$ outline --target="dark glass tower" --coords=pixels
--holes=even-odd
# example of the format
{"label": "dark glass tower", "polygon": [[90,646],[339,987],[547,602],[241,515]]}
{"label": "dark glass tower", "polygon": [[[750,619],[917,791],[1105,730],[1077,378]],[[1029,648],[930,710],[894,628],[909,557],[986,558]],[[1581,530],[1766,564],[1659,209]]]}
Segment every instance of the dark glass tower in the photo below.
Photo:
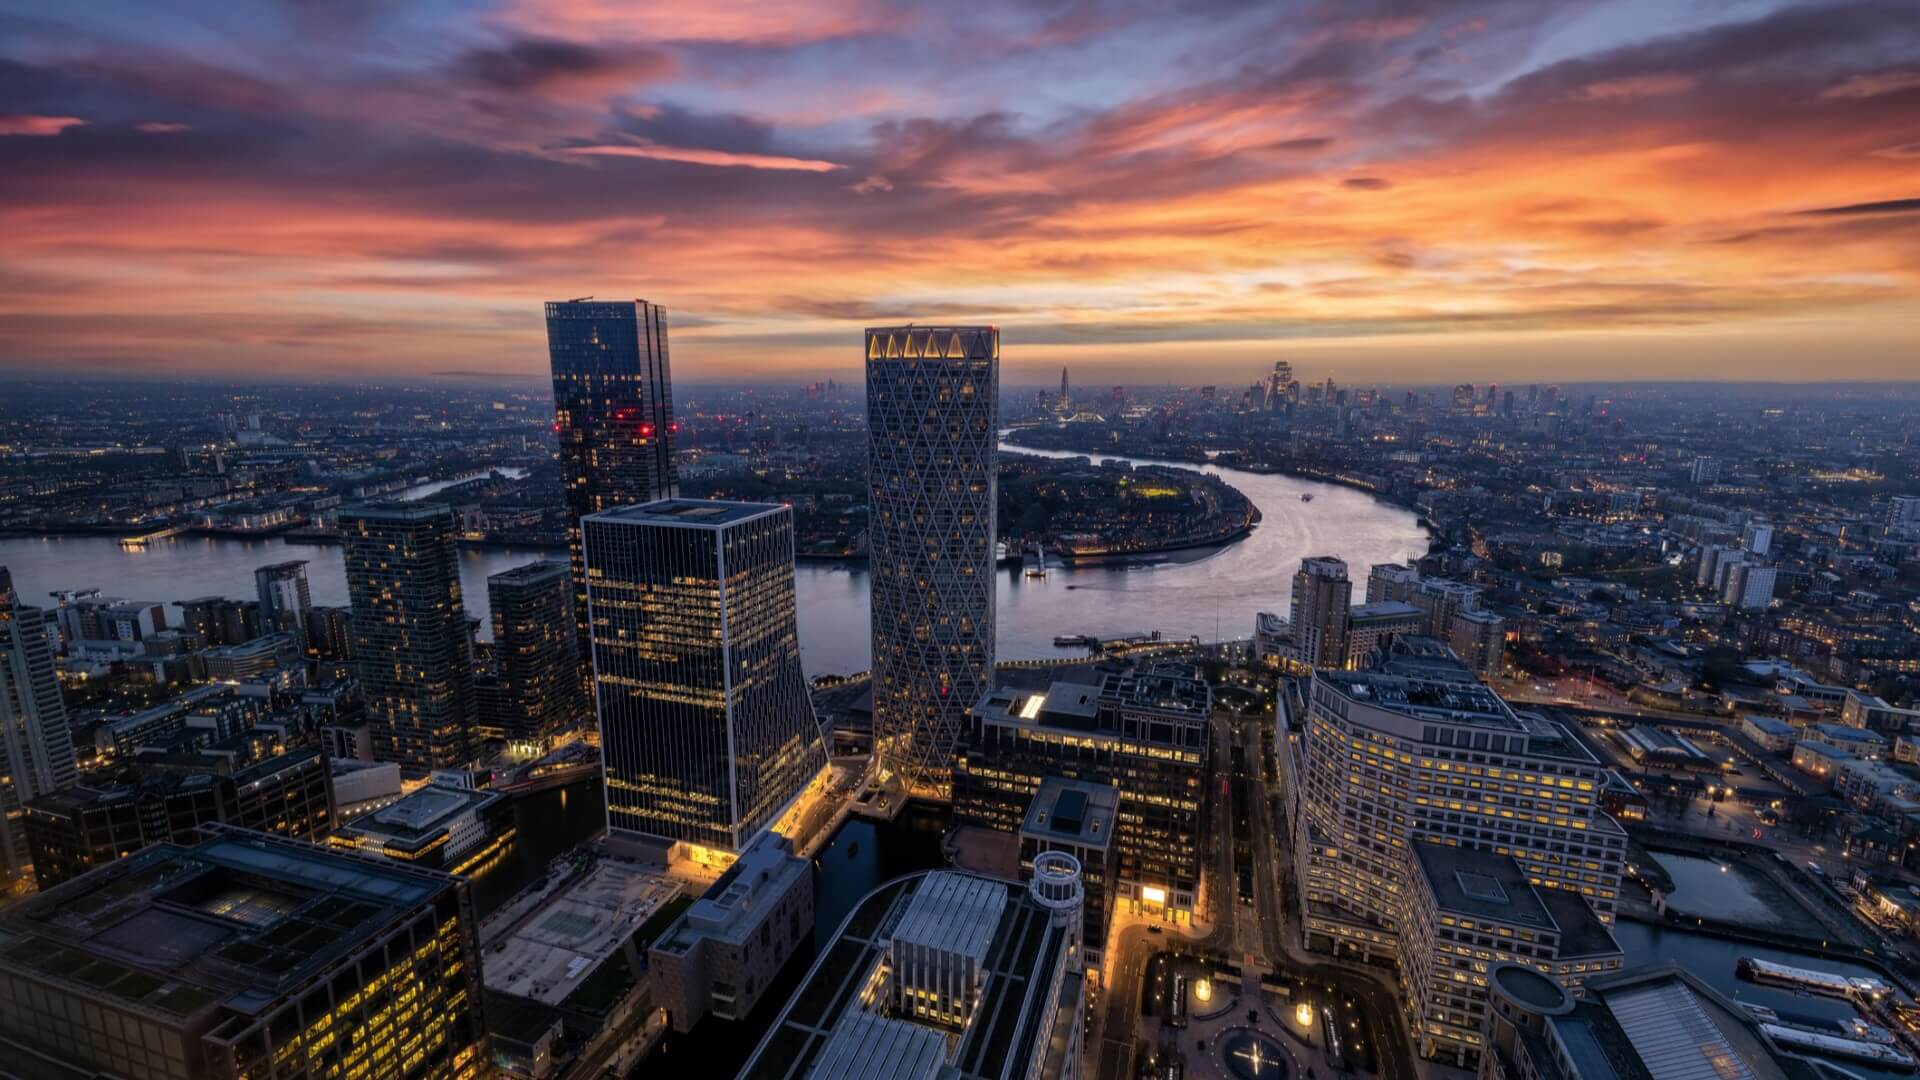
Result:
{"label": "dark glass tower", "polygon": [[571,572],[566,564],[555,562],[535,562],[490,576],[487,581],[500,692],[505,708],[506,738],[516,741],[539,741],[575,726],[586,713],[575,625]]}
{"label": "dark glass tower", "polygon": [[583,518],[592,641],[610,830],[738,853],[777,820],[827,764],[827,752],[800,665],[796,612],[792,510],[782,505],[666,499]]}
{"label": "dark glass tower", "polygon": [[372,725],[374,758],[423,769],[456,768],[468,763],[475,712],[471,644],[462,597],[453,511],[445,504],[398,502],[345,507],[338,515],[352,612],[353,650]]}
{"label": "dark glass tower", "polygon": [[970,707],[992,686],[995,639],[995,534],[999,336],[995,327],[909,327],[867,329],[866,360],[869,441],[871,610],[875,752],[880,763],[918,794],[946,798],[955,746]]}
{"label": "dark glass tower", "polygon": [[567,506],[567,524],[581,662],[586,664],[590,647],[585,621],[587,609],[579,526],[581,517],[616,507],[672,497],[676,492],[671,455],[678,428],[673,419],[665,310],[641,300],[609,302],[584,300],[546,303],[546,315],[556,411],[556,427]]}
{"label": "dark glass tower", "polygon": [[78,777],[72,741],[49,632],[53,621],[43,609],[17,604],[7,569],[0,566],[0,893],[11,879],[24,872],[30,860],[20,818],[21,808],[30,800],[76,784]]}

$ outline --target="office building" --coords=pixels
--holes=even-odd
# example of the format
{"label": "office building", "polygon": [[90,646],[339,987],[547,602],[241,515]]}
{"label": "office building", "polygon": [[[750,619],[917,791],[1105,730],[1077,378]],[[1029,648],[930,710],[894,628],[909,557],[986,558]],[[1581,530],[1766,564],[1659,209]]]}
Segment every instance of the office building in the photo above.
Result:
{"label": "office building", "polygon": [[655,1004],[667,1010],[673,1029],[688,1032],[709,1014],[730,1022],[748,1017],[795,952],[812,941],[815,917],[812,863],[795,856],[786,837],[765,832],[653,942],[646,955]]}
{"label": "office building", "polygon": [[18,603],[7,568],[0,566],[0,889],[27,871],[31,860],[21,820],[26,802],[76,784],[78,776],[67,713],[57,674],[48,614],[42,609]]}
{"label": "office building", "polygon": [[292,632],[271,632],[241,644],[222,645],[204,650],[199,656],[209,680],[236,683],[258,679],[283,669],[298,668],[292,675],[304,678],[304,655],[302,651],[300,635]]}
{"label": "office building", "polygon": [[157,844],[0,912],[0,1036],[81,1074],[167,1078],[411,1077],[464,1080],[481,1076],[483,1041],[477,922],[466,886],[443,874],[336,853],[314,845],[223,826],[208,826],[196,845]]}
{"label": "office building", "polygon": [[1304,932],[1311,947],[1395,959],[1413,891],[1407,846],[1421,839],[1511,854],[1531,881],[1581,897],[1609,924],[1617,905],[1626,845],[1625,833],[1599,807],[1606,769],[1578,732],[1542,715],[1515,712],[1437,640],[1409,636],[1394,642],[1382,663],[1366,672],[1315,671],[1298,716],[1286,694],[1280,698],[1283,731],[1294,730],[1298,737],[1278,740]]}
{"label": "office building", "polygon": [[983,696],[970,713],[969,726],[956,754],[953,778],[954,822],[1017,837],[1049,777],[1114,787],[1120,798],[1113,845],[1111,907],[1187,922],[1198,909],[1209,818],[1212,759],[1211,690],[1189,665],[1160,664],[1144,668],[1113,665],[1056,682],[1043,692],[1000,688]]}
{"label": "office building", "polygon": [[582,520],[609,825],[613,835],[664,842],[693,857],[742,851],[779,819],[826,766],[827,751],[800,665],[796,614],[793,512],[783,505],[692,500],[664,500],[590,515]]}
{"label": "office building", "polygon": [[1370,601],[1350,609],[1345,654],[1342,666],[1350,669],[1364,667],[1375,650],[1383,648],[1396,638],[1404,635],[1422,633],[1427,614],[1411,604],[1398,601]]}
{"label": "office building", "polygon": [[255,574],[261,632],[266,633],[289,633],[299,640],[304,638],[308,613],[312,606],[305,560],[297,560],[257,567]]}
{"label": "office building", "polygon": [[498,719],[499,730],[485,730],[484,735],[517,743],[545,744],[552,736],[577,726],[589,712],[579,676],[581,665],[573,604],[572,577],[566,563],[537,562],[489,576],[488,583],[498,695],[502,715]]}
{"label": "office building", "polygon": [[209,760],[205,771],[167,772],[139,769],[124,782],[72,787],[34,799],[25,807],[24,828],[32,853],[36,878],[43,891],[160,842],[191,843],[199,826],[218,822],[304,841],[323,841],[338,819],[328,764],[318,749],[288,751],[228,772]]}
{"label": "office building", "polygon": [[1293,579],[1290,621],[1297,661],[1315,667],[1343,667],[1347,659],[1347,637],[1351,604],[1351,586],[1345,562],[1333,556],[1305,558]]}
{"label": "office building", "polygon": [[882,768],[915,792],[945,798],[949,791],[951,758],[969,707],[993,686],[999,338],[997,327],[871,328],[865,334],[869,441],[871,618],[875,752]]}
{"label": "office building", "polygon": [[1081,966],[1082,891],[1078,864],[1058,850],[1038,856],[1031,881],[1024,885],[945,869],[893,879],[871,892],[852,909],[741,1072],[741,1080],[933,1080],[937,1077],[991,1077],[1015,1080],[1080,1077],[1087,978]]}
{"label": "office building", "polygon": [[1532,968],[1518,963],[1492,964],[1486,978],[1490,1007],[1479,1080],[1620,1080],[1675,1077],[1738,1078],[1757,1080],[1817,1080],[1834,1074],[1795,1052],[1813,1048],[1803,1032],[1758,1014],[1710,987],[1701,978],[1673,964],[1623,970],[1589,978],[1579,996]]}
{"label": "office building", "polygon": [[676,493],[672,453],[678,429],[674,421],[665,309],[642,300],[612,302],[583,300],[546,303],[546,316],[567,527],[577,629],[577,649],[585,690],[590,658],[587,628],[586,575],[578,522],[585,516],[617,507],[668,498]]}
{"label": "office building", "polygon": [[1519,962],[1575,993],[1588,978],[1620,969],[1625,957],[1608,928],[1576,894],[1534,886],[1513,858],[1493,851],[1421,841],[1409,846],[1410,918],[1400,946],[1399,973],[1411,1036],[1418,1054],[1469,1069],[1479,1063],[1487,1009],[1486,968],[1491,964]]}
{"label": "office building", "polygon": [[1121,794],[1113,785],[1051,777],[1044,779],[1029,808],[1019,835],[1022,879],[1030,879],[1037,861],[1048,852],[1063,852],[1073,857],[1081,867],[1084,896],[1083,911],[1084,965],[1090,970],[1103,970],[1110,904],[1109,894],[1114,882],[1117,863],[1114,845]]}
{"label": "office building", "polygon": [[1766,608],[1772,603],[1778,575],[1777,568],[1739,561],[1729,567],[1722,593],[1722,602],[1741,610],[1757,610]]}
{"label": "office building", "polygon": [[355,661],[370,720],[375,758],[420,770],[461,767],[469,760],[475,711],[471,641],[461,589],[453,513],[445,504],[396,502],[344,507],[338,515],[351,605]]}

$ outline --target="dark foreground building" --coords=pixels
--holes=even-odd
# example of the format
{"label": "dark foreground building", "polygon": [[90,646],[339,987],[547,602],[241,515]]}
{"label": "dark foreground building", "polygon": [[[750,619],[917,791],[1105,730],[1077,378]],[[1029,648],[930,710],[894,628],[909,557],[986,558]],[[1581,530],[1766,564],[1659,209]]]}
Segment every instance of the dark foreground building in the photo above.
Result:
{"label": "dark foreground building", "polygon": [[215,825],[196,845],[160,844],[24,902],[0,915],[0,1035],[10,1064],[33,1063],[49,1076],[68,1068],[132,1078],[287,1080],[294,1078],[469,1078],[481,1072],[484,1034],[475,913],[465,885],[444,874],[334,853],[310,844]]}

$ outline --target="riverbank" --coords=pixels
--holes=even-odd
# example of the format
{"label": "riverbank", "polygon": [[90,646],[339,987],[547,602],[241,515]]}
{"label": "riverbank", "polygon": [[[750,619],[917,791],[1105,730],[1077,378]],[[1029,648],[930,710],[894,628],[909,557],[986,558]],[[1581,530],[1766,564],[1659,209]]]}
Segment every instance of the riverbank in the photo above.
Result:
{"label": "riverbank", "polygon": [[[1432,541],[1440,539],[1439,531],[1422,516],[1412,500],[1400,497],[1362,478],[1339,472],[1233,461],[1219,462],[1204,452],[1152,451],[1152,459],[1173,462],[1181,466],[1228,468],[1254,475],[1289,477],[1337,486],[1364,493],[1382,502],[1414,513]],[[1014,428],[1001,433],[1002,444],[1016,451],[1025,450],[1086,456],[1097,461],[1105,457],[1139,457],[1131,452],[1117,452],[1111,449],[1080,449],[1072,447],[1047,447],[1016,441],[1024,433],[1044,428]]]}

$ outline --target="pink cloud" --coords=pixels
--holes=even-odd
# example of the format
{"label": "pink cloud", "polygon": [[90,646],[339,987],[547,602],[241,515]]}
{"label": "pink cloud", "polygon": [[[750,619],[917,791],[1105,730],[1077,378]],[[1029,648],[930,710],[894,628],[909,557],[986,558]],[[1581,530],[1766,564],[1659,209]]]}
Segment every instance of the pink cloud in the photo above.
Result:
{"label": "pink cloud", "polygon": [[150,134],[167,134],[188,132],[192,130],[191,125],[178,122],[143,122],[135,125],[137,131]]}
{"label": "pink cloud", "polygon": [[1872,97],[1920,87],[1920,70],[1895,70],[1889,71],[1856,75],[1839,84],[1828,89],[1819,96],[1823,99],[1856,99]]}
{"label": "pink cloud", "polygon": [[21,114],[0,114],[0,136],[35,136],[44,137],[57,136],[68,128],[86,124],[85,120],[76,117]]}
{"label": "pink cloud", "polygon": [[1584,89],[1587,99],[1598,101],[1623,101],[1689,92],[1697,83],[1693,76],[1675,74],[1654,74],[1628,77],[1590,84]]}
{"label": "pink cloud", "polygon": [[680,147],[653,143],[635,144],[596,145],[567,148],[568,153],[590,156],[634,157],[720,167],[742,167],[754,169],[829,172],[844,168],[841,164],[829,161],[774,155],[735,152],[693,147]]}

